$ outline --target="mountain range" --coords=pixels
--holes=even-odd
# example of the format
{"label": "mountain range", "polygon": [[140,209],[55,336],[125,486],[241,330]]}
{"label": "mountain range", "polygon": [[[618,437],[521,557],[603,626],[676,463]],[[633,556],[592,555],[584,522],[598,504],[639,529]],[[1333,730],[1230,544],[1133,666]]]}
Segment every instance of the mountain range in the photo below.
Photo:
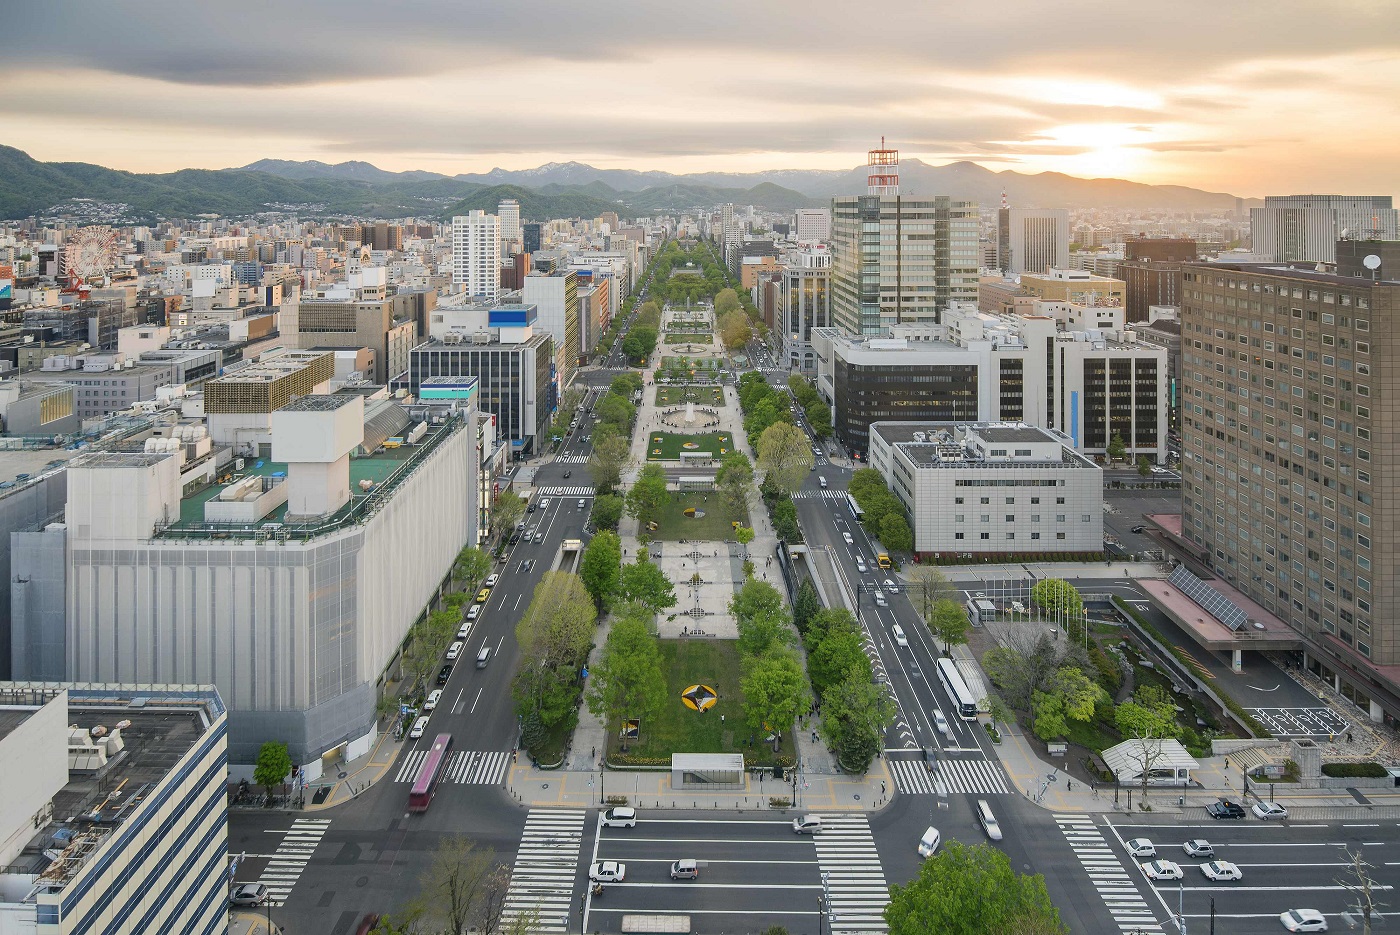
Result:
{"label": "mountain range", "polygon": [[[625,218],[732,202],[780,211],[827,204],[831,196],[863,193],[866,170],[779,170],[751,173],[700,173],[683,175],[654,171],[600,169],[577,162],[551,163],[532,169],[448,176],[426,171],[389,172],[361,160],[339,163],[264,159],[242,167],[219,170],[188,169],[162,174],[131,173],[86,163],[44,163],[12,147],[0,146],[0,218],[19,218],[50,213],[73,198],[126,204],[130,215],[150,219],[187,217],[200,214],[248,215],[271,210],[294,210],[307,217],[446,217],[476,208],[494,210],[502,197],[520,200],[522,218],[591,217],[612,210]],[[1157,186],[1116,179],[1084,179],[1057,173],[996,172],[967,161],[934,166],[916,159],[901,160],[901,191],[912,196],[943,194],[988,205],[999,203],[1004,191],[1013,205],[1177,211],[1228,210],[1236,206],[1235,196],[1178,186]]]}

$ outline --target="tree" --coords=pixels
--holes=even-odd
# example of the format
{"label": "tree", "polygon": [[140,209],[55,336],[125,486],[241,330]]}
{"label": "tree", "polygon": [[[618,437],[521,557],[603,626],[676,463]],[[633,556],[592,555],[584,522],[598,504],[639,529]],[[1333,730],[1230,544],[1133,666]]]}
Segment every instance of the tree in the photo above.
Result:
{"label": "tree", "polygon": [[1106,453],[1110,461],[1120,461],[1126,458],[1127,453],[1125,443],[1121,433],[1115,432],[1112,436],[1106,448]]}
{"label": "tree", "polygon": [[922,863],[917,877],[905,886],[891,886],[891,898],[883,913],[891,935],[925,935],[936,932],[955,932],[961,935],[1005,935],[1021,931],[1059,935],[1067,933],[1050,898],[1042,875],[1016,875],[1006,854],[988,844],[968,845],[950,841],[936,854]]}
{"label": "tree", "polygon": [[[588,462],[595,490],[604,493],[610,493],[618,487],[623,473],[630,464],[630,442],[620,433],[611,429],[609,423],[599,426],[595,434],[593,449]],[[614,396],[609,396],[610,399],[618,399]]]}
{"label": "tree", "polygon": [[629,358],[635,360],[642,360],[649,356],[656,348],[658,332],[653,328],[634,325],[628,332],[622,343],[622,349]]}
{"label": "tree", "polygon": [[575,663],[581,663],[591,645],[597,614],[588,592],[579,576],[568,572],[549,571],[535,588],[530,604],[516,626],[516,638],[525,659],[541,662],[548,666],[573,667]]}
{"label": "tree", "polygon": [[714,307],[716,316],[722,316],[728,313],[741,310],[742,306],[736,291],[731,288],[725,288],[716,294],[714,301]]}
{"label": "tree", "polygon": [[835,752],[842,767],[852,772],[863,773],[882,746],[884,733],[893,722],[896,710],[893,700],[883,687],[872,682],[868,676],[851,671],[846,678],[828,687],[822,695],[822,713],[821,732],[829,747]]}
{"label": "tree", "polygon": [[818,697],[824,697],[829,688],[851,676],[855,676],[866,682],[872,682],[872,665],[864,647],[864,634],[855,626],[828,629],[819,642],[812,646],[807,659],[809,677],[814,691]]}
{"label": "tree", "polygon": [[901,513],[889,512],[882,519],[879,528],[879,539],[886,548],[894,552],[909,552],[913,550],[914,546],[913,534],[905,517]]}
{"label": "tree", "polygon": [[[1348,909],[1361,917],[1363,935],[1372,935],[1372,926],[1373,918],[1381,917],[1380,910],[1389,905],[1376,899],[1376,891],[1383,888],[1377,884],[1372,875],[1372,866],[1365,860],[1361,851],[1347,849],[1348,866],[1350,877],[1335,880],[1350,896]],[[1354,922],[1344,916],[1349,923],[1354,926]]]}
{"label": "tree", "polygon": [[1077,627],[1081,626],[1084,612],[1084,604],[1081,596],[1076,588],[1063,579],[1046,578],[1038,581],[1031,588],[1031,598],[1051,620],[1058,620],[1067,624],[1072,622]]}
{"label": "tree", "polygon": [[635,563],[622,567],[617,587],[619,599],[639,603],[655,613],[676,605],[677,599],[673,584],[660,568],[639,554]]}
{"label": "tree", "polygon": [[724,346],[731,351],[746,345],[752,336],[752,328],[749,318],[744,312],[736,310],[724,314],[719,321],[719,332],[721,340]]}
{"label": "tree", "polygon": [[602,425],[612,426],[619,435],[626,435],[630,433],[636,413],[636,407],[627,399],[617,394],[607,393],[594,406],[595,416]]}
{"label": "tree", "polygon": [[1151,467],[1147,455],[1139,455],[1137,462],[1137,469],[1139,476],[1145,478],[1151,475]]}
{"label": "tree", "polygon": [[596,529],[603,530],[616,530],[624,511],[624,501],[622,497],[614,494],[603,494],[595,497],[590,517]]}
{"label": "tree", "polygon": [[1047,685],[1047,691],[1053,692],[1062,699],[1065,714],[1069,719],[1081,722],[1091,721],[1094,717],[1097,705],[1107,697],[1098,682],[1086,675],[1079,667],[1067,666],[1058,669]]}
{"label": "tree", "polygon": [[643,392],[644,383],[640,374],[629,372],[625,372],[614,377],[609,386],[609,393],[621,396],[625,399],[629,399],[637,393]]}
{"label": "tree", "polygon": [[831,422],[831,409],[825,402],[817,401],[806,408],[808,423],[817,439],[824,439],[830,437],[833,433]]}
{"label": "tree", "polygon": [[753,470],[746,455],[741,452],[732,451],[724,457],[722,465],[716,473],[716,482],[727,516],[733,521],[742,521],[747,515],[747,497],[753,482]]}
{"label": "tree", "polygon": [[992,647],[983,656],[983,667],[994,684],[1001,689],[1008,702],[1017,710],[1029,710],[1034,692],[1039,691],[1058,666],[1059,660],[1053,639],[1041,632],[1031,645],[1026,647],[1000,646]]}
{"label": "tree", "polygon": [[414,906],[414,917],[438,924],[440,931],[459,933],[478,922],[485,931],[493,931],[498,923],[510,872],[498,860],[490,847],[479,848],[472,839],[459,835],[451,835],[441,839],[421,880],[421,892]]}
{"label": "tree", "polygon": [[749,657],[744,660],[741,685],[745,698],[745,715],[748,726],[755,732],[770,729],[776,733],[790,729],[800,712],[808,708],[810,697],[801,664],[793,652],[785,650],[776,650],[760,657]]}
{"label": "tree", "polygon": [[272,807],[273,787],[282,784],[292,771],[293,765],[286,744],[278,741],[268,741],[261,745],[255,764],[253,780],[255,784],[264,787],[267,797],[267,806]]}
{"label": "tree", "polygon": [[489,573],[492,566],[490,556],[484,551],[478,547],[472,547],[461,550],[454,564],[453,575],[457,580],[469,583],[467,588],[472,589]]}
{"label": "tree", "polygon": [[599,531],[592,539],[584,551],[579,568],[579,575],[585,587],[597,606],[606,607],[618,584],[621,572],[622,559],[620,538],[615,532]]}
{"label": "tree", "polygon": [[930,631],[945,644],[945,651],[951,651],[951,646],[966,642],[967,634],[970,627],[970,623],[966,610],[954,601],[946,599],[939,599],[934,603],[932,617],[928,621]]}
{"label": "tree", "polygon": [[810,579],[804,578],[799,586],[793,602],[793,622],[800,633],[805,634],[809,621],[821,608],[820,598]]}
{"label": "tree", "polygon": [[799,543],[803,541],[795,504],[790,497],[785,496],[773,502],[772,513],[772,525],[777,536],[787,543]]}
{"label": "tree", "polygon": [[629,490],[626,496],[626,512],[644,524],[658,520],[661,511],[670,499],[664,468],[654,463],[648,463],[642,467],[637,480]]}
{"label": "tree", "polygon": [[735,536],[737,541],[744,546],[744,554],[747,559],[748,553],[748,546],[753,540],[755,536],[755,531],[753,527],[749,526],[740,526],[735,531]]}
{"label": "tree", "polygon": [[740,622],[761,615],[781,615],[783,611],[783,600],[779,591],[772,585],[767,582],[750,578],[746,580],[730,601],[729,612]]}
{"label": "tree", "polygon": [[941,569],[933,565],[915,565],[907,571],[906,593],[925,622],[932,630],[934,607],[941,600],[953,600],[957,593]]}
{"label": "tree", "polygon": [[511,531],[524,515],[526,507],[525,501],[512,490],[503,490],[494,499],[492,503],[490,525],[493,535],[499,538]]}
{"label": "tree", "polygon": [[763,612],[737,619],[738,639],[736,645],[741,655],[745,657],[756,657],[780,647],[787,647],[794,642],[793,634],[788,626],[788,619],[785,612],[780,609],[775,612]]}
{"label": "tree", "polygon": [[814,457],[806,435],[802,430],[786,423],[772,424],[763,431],[757,443],[758,463],[779,489],[790,491],[798,489],[814,462]]}
{"label": "tree", "polygon": [[597,663],[590,671],[587,700],[590,711],[608,722],[615,722],[625,717],[641,718],[644,723],[656,715],[665,700],[667,687],[657,640],[640,616],[630,615],[614,621]]}
{"label": "tree", "polygon": [[1178,737],[1181,732],[1176,720],[1175,703],[1164,689],[1154,685],[1141,685],[1135,690],[1133,699],[1114,708],[1114,723],[1125,737],[1138,741],[1136,763],[1139,768],[1142,793],[1146,797],[1150,777],[1155,764],[1166,755],[1164,740]]}

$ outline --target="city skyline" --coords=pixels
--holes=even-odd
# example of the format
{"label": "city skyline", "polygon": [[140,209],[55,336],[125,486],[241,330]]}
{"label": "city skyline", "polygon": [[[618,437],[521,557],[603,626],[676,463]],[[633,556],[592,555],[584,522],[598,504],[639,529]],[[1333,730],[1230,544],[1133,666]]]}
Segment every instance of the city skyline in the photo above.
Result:
{"label": "city skyline", "polygon": [[[1166,11],[1114,11],[1078,2],[1057,5],[1053,15],[1010,0],[970,10],[930,10],[914,3],[888,6],[884,21],[854,23],[843,6],[718,3],[696,18],[665,8],[568,10],[542,1],[483,11],[444,3],[419,4],[413,17],[387,18],[378,6],[316,1],[287,6],[198,7],[171,3],[103,3],[82,11],[28,6],[8,15],[8,52],[0,74],[10,92],[0,104],[8,142],[40,159],[91,162],[139,172],[240,166],[262,158],[368,161],[390,171],[484,172],[575,160],[597,166],[686,172],[851,168],[882,134],[908,156],[935,164],[966,159],[991,168],[1184,185],[1250,197],[1279,192],[1338,191],[1397,192],[1395,169],[1376,155],[1396,149],[1393,88],[1400,77],[1400,25],[1384,3],[1356,0],[1333,5],[1325,18],[1303,2],[1221,8],[1194,1]],[[251,31],[246,24],[265,13],[279,28]]]}

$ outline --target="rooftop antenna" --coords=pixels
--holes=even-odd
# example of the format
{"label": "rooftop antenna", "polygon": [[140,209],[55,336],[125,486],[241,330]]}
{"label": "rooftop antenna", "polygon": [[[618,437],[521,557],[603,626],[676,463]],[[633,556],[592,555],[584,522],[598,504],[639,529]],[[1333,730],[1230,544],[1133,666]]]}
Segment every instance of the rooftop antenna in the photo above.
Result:
{"label": "rooftop antenna", "polygon": [[1009,209],[1009,204],[1007,196],[1007,193],[1004,188],[1001,194],[1001,204],[1000,206],[1002,210]]}
{"label": "rooftop antenna", "polygon": [[868,151],[867,174],[867,194],[877,196],[899,196],[899,150],[886,148],[885,139],[882,135],[880,148]]}

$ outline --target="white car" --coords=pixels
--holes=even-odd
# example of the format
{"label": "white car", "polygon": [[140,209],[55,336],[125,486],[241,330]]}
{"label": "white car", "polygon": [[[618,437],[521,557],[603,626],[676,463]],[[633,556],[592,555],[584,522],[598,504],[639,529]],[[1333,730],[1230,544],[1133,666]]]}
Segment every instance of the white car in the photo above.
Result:
{"label": "white car", "polygon": [[939,709],[935,709],[932,713],[934,724],[937,730],[946,736],[950,735],[950,725],[944,713]]}
{"label": "white car", "polygon": [[1201,865],[1200,869],[1207,878],[1214,881],[1234,881],[1242,879],[1242,872],[1238,866],[1228,861],[1215,860]]}
{"label": "white car", "polygon": [[634,827],[636,823],[636,814],[635,809],[628,807],[615,807],[607,810],[601,815],[601,823],[603,827]]}
{"label": "white car", "polygon": [[888,607],[888,603],[882,591],[876,588],[873,593],[875,603],[880,607]]}
{"label": "white car", "polygon": [[1289,814],[1283,805],[1272,802],[1257,802],[1250,808],[1254,815],[1262,820],[1285,820]]}
{"label": "white car", "polygon": [[1154,844],[1149,839],[1143,838],[1136,838],[1127,841],[1125,845],[1130,856],[1135,857],[1156,857],[1156,849]]}
{"label": "white car", "polygon": [[[469,620],[464,622],[457,632],[456,639],[460,641],[464,641],[469,637],[473,622]],[[480,606],[481,605],[473,605],[473,609]]]}
{"label": "white car", "polygon": [[428,695],[423,707],[423,711],[433,711],[437,707],[444,690],[438,689],[433,691]]}
{"label": "white car", "polygon": [[853,544],[853,538],[850,532],[843,532],[842,535],[845,543],[849,545]]}
{"label": "white car", "polygon": [[417,719],[410,730],[409,737],[412,739],[417,739],[423,737],[429,722],[429,716],[422,716]]}
{"label": "white car", "polygon": [[464,642],[459,640],[452,643],[446,654],[446,659],[450,661],[458,659],[464,647]]}
{"label": "white car", "polygon": [[896,624],[892,628],[892,632],[893,638],[897,645],[901,647],[908,647],[909,644],[905,633],[900,625]]}
{"label": "white car", "polygon": [[494,587],[497,583],[500,575],[492,573],[486,578],[483,586],[488,587]]}
{"label": "white car", "polygon": [[920,856],[926,858],[932,856],[938,849],[941,839],[940,834],[937,828],[930,826],[925,832],[919,842],[917,849]]}
{"label": "white car", "polygon": [[1313,909],[1291,909],[1281,914],[1279,918],[1285,929],[1291,932],[1323,932],[1328,930],[1327,921],[1320,911]]}
{"label": "white car", "polygon": [[883,581],[883,588],[890,593],[898,593],[899,587],[893,579],[888,578]]}
{"label": "white car", "polygon": [[1176,863],[1165,860],[1156,860],[1140,865],[1143,872],[1151,880],[1175,880],[1182,879],[1183,875],[1181,867]]}
{"label": "white car", "polygon": [[1204,839],[1195,839],[1187,841],[1183,844],[1183,848],[1186,854],[1191,857],[1210,857],[1214,856],[1214,849],[1212,844]]}
{"label": "white car", "polygon": [[614,861],[602,861],[591,864],[589,875],[589,879],[594,882],[613,883],[622,882],[625,877],[625,864]]}

